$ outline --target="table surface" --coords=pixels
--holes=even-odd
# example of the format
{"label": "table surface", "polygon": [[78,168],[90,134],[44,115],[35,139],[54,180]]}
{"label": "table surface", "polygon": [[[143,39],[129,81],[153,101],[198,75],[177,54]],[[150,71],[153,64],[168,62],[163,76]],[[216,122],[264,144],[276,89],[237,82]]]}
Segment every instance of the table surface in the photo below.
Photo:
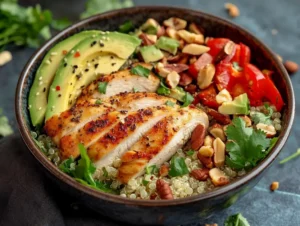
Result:
{"label": "table surface", "polygon": [[[300,119],[299,115],[300,99],[296,97],[300,96],[300,74],[298,73],[291,77],[295,92],[296,100],[296,116],[293,128],[289,138],[285,146],[276,161],[268,171],[266,175],[252,191],[237,203],[228,209],[223,214],[207,223],[216,223],[222,225],[226,216],[239,212],[242,212],[252,225],[300,225],[300,217],[298,209],[300,205],[300,164],[298,164],[300,158],[283,165],[279,165],[279,161],[294,152],[300,145],[296,137],[300,136]],[[181,0],[140,0],[135,1],[136,5],[165,5],[180,6],[204,11],[231,20],[248,30],[260,39],[274,51],[279,54],[285,59],[290,59],[300,63],[300,44],[299,40],[300,36],[300,5],[298,0],[270,0],[266,1],[256,0],[232,0],[240,9],[240,16],[234,19],[230,19],[224,9],[224,5],[225,1],[217,0],[212,1],[188,0],[183,1]],[[21,71],[31,55],[36,51],[30,48],[15,48],[11,50],[13,55],[13,61],[6,65],[0,68],[0,106],[8,117],[17,134],[17,129],[14,111],[14,97],[16,84]],[[68,17],[74,21],[78,20],[78,15],[84,8],[85,1],[81,0],[77,0],[75,4],[71,4],[72,0],[49,1],[45,0],[20,0],[21,4],[34,4],[39,3],[43,8],[47,8],[53,11],[56,17]],[[269,192],[269,185],[274,181],[280,181],[280,189],[274,193]],[[279,32],[275,35],[271,33],[273,29]],[[65,5],[68,5],[68,10],[65,9]]]}

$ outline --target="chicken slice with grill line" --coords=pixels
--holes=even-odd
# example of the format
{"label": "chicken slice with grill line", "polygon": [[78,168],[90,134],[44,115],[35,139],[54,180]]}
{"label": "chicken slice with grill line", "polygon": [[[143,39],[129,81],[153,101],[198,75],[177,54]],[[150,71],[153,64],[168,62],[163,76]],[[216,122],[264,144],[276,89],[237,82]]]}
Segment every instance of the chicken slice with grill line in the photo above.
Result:
{"label": "chicken slice with grill line", "polygon": [[121,158],[121,164],[118,170],[118,180],[123,183],[127,183],[131,179],[141,175],[144,173],[144,169],[148,166],[155,165],[159,166],[170,159],[176,152],[179,149],[190,139],[192,131],[194,130],[197,125],[202,124],[206,129],[208,126],[208,118],[206,114],[200,110],[193,108],[187,107],[174,112],[168,116],[162,119],[158,122],[133,145]]}

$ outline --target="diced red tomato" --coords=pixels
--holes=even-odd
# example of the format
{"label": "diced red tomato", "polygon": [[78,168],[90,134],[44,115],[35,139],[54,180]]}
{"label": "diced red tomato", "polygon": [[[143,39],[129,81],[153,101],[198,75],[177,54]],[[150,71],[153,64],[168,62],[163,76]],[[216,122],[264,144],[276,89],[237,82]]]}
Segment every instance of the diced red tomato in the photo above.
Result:
{"label": "diced red tomato", "polygon": [[204,105],[211,108],[217,109],[219,106],[219,105],[216,100],[216,97],[217,93],[215,88],[214,85],[210,85],[209,87],[199,92],[199,93],[195,98],[193,104],[198,104],[199,102]]}
{"label": "diced red tomato", "polygon": [[80,57],[80,52],[77,51],[74,55],[75,59],[76,58]]}
{"label": "diced red tomato", "polygon": [[194,77],[192,78],[197,79],[199,70],[206,65],[210,63],[212,63],[213,59],[211,55],[207,53],[202,54],[200,57],[199,57],[197,61],[189,66],[189,73]]}
{"label": "diced red tomato", "polygon": [[284,104],[282,97],[280,93],[273,82],[270,78],[266,78],[265,88],[266,92],[265,93],[265,97],[276,107],[277,111],[281,111]]}
{"label": "diced red tomato", "polygon": [[230,41],[229,39],[225,38],[212,38],[214,39],[209,39],[207,42],[207,46],[211,48],[210,49],[208,53],[213,57],[217,56],[220,51],[225,45],[228,41]]}
{"label": "diced red tomato", "polygon": [[56,91],[60,91],[60,86],[56,86]]}
{"label": "diced red tomato", "polygon": [[250,63],[251,53],[250,48],[242,43],[240,43],[240,59],[239,64],[242,68],[243,67],[249,63]]}

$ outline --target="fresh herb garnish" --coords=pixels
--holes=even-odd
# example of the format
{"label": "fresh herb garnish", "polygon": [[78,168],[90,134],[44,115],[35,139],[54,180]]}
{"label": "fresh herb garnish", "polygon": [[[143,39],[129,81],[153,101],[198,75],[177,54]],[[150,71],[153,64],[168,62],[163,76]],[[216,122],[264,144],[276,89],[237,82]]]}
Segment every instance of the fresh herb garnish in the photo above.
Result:
{"label": "fresh herb garnish", "polygon": [[108,177],[108,173],[105,167],[102,168],[103,174],[104,177]]}
{"label": "fresh herb garnish", "polygon": [[185,107],[189,105],[194,101],[194,97],[188,92],[186,92],[183,102],[184,102],[182,106],[183,107]]}
{"label": "fresh herb garnish", "polygon": [[287,157],[278,163],[283,164],[299,156],[300,156],[300,148],[298,148],[296,152],[293,154]]}
{"label": "fresh herb garnish", "polygon": [[147,185],[149,182],[150,181],[144,180],[142,182],[144,186],[148,186]]}
{"label": "fresh herb garnish", "polygon": [[175,105],[175,103],[169,100],[167,100],[165,104],[167,106],[174,107]]}
{"label": "fresh herb garnish", "polygon": [[239,66],[239,63],[238,62],[234,62],[232,63],[235,70],[239,71],[243,71],[243,68]]}
{"label": "fresh herb garnish", "polygon": [[196,152],[192,149],[191,149],[185,153],[187,154],[185,155],[191,156]]}
{"label": "fresh herb garnish", "polygon": [[232,124],[228,126],[225,132],[227,136],[228,141],[226,145],[226,149],[229,153],[229,156],[226,156],[226,164],[232,168],[239,170],[245,168],[247,169],[252,168],[257,165],[258,161],[264,158],[268,153],[268,149],[267,149],[270,145],[270,139],[266,138],[266,134],[260,130],[255,130],[252,128],[245,128],[245,122],[241,118],[237,117],[233,119]]}
{"label": "fresh herb garnish", "polygon": [[155,165],[150,165],[152,166],[147,166],[145,170],[146,170],[146,174],[154,174],[158,173],[158,167]]}
{"label": "fresh herb garnish", "polygon": [[61,21],[62,20],[56,21],[52,19],[52,13],[48,10],[42,10],[39,4],[34,7],[23,7],[18,5],[17,1],[1,1],[0,6],[0,48],[2,48],[8,44],[13,44],[19,46],[23,45],[27,45],[31,47],[37,47],[45,40],[49,39],[51,36],[50,30],[50,26],[61,29],[65,26],[70,24],[67,20]]}
{"label": "fresh herb garnish", "polygon": [[137,88],[133,87],[133,92],[136,93],[139,91]]}
{"label": "fresh herb garnish", "polygon": [[133,21],[128,21],[123,24],[119,26],[119,32],[124,33],[129,33],[129,32],[134,30],[134,26],[132,22]]}
{"label": "fresh herb garnish", "polygon": [[71,176],[75,175],[74,174],[76,164],[74,159],[75,158],[71,157],[65,160],[59,165],[59,169],[65,173]]}
{"label": "fresh herb garnish", "polygon": [[106,90],[107,88],[108,82],[99,82],[98,85],[98,91],[103,94],[106,94]]}
{"label": "fresh herb garnish", "polygon": [[225,226],[250,226],[250,225],[247,220],[247,219],[242,216],[243,215],[239,213],[228,217],[225,222]]}
{"label": "fresh herb garnish", "polygon": [[268,114],[265,114],[261,112],[250,112],[250,116],[254,123],[255,124],[261,123],[265,124],[270,125],[272,124],[271,117],[273,113],[273,110],[269,105],[265,104],[265,107],[268,112]]}
{"label": "fresh herb garnish", "polygon": [[133,67],[130,71],[132,74],[137,75],[148,78],[150,74],[150,70],[149,69],[144,67],[140,65],[136,65],[138,66]]}
{"label": "fresh herb garnish", "polygon": [[161,81],[159,86],[157,90],[157,94],[162,95],[169,95],[170,93],[170,89],[169,88],[165,86],[165,84]]}
{"label": "fresh herb garnish", "polygon": [[134,6],[134,4],[132,0],[109,0],[111,1],[103,0],[88,0],[86,4],[86,9],[80,16],[81,19],[85,18],[101,13],[112,10],[117,9],[125,8]]}
{"label": "fresh herb garnish", "polygon": [[13,131],[10,125],[9,124],[8,118],[7,117],[3,115],[2,110],[1,108],[0,110],[0,136],[3,136],[4,137],[9,135],[13,133]]}
{"label": "fresh herb garnish", "polygon": [[173,177],[180,176],[184,175],[189,173],[189,171],[185,162],[184,158],[177,156],[173,156],[171,160],[170,168],[169,172],[169,176]]}
{"label": "fresh herb garnish", "polygon": [[103,103],[102,102],[100,99],[97,99],[95,103],[96,104],[98,105]]}

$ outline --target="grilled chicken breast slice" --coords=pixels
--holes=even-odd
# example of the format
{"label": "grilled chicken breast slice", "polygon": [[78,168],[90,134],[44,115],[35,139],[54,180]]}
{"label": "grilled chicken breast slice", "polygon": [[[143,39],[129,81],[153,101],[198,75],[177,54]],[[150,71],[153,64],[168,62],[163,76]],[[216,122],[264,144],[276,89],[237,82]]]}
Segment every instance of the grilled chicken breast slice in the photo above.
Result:
{"label": "grilled chicken breast slice", "polygon": [[208,125],[208,118],[206,114],[200,110],[192,108],[184,108],[177,111],[157,122],[153,128],[151,129],[132,146],[121,158],[122,163],[118,170],[118,180],[123,183],[127,183],[131,179],[136,177],[142,174],[147,166],[155,165],[159,166],[170,159],[176,152],[179,149],[190,139],[192,131],[199,124],[203,124],[207,129]]}
{"label": "grilled chicken breast slice", "polygon": [[[45,129],[47,135],[51,137],[56,144],[59,145],[61,139],[65,136],[78,131],[87,123],[91,121],[95,120],[102,115],[106,114],[113,111],[135,111],[139,109],[156,106],[164,105],[167,101],[176,102],[174,99],[158,95],[155,93],[122,93],[102,100],[102,104],[96,104],[96,101],[92,102],[86,101],[79,104],[75,105],[70,109],[64,112],[59,115],[54,116],[46,121],[44,129]],[[76,146],[76,140],[69,140],[69,144],[74,143]],[[70,151],[64,150],[65,151],[71,153],[71,149]],[[70,144],[68,148],[71,148]]]}
{"label": "grilled chicken breast slice", "polygon": [[[104,76],[96,80],[84,89],[81,95],[78,99],[77,103],[81,103],[87,101],[91,99],[101,99],[116,95],[117,94],[125,92],[132,92],[134,88],[140,92],[146,92],[151,93],[155,92],[159,86],[160,81],[158,77],[153,74],[155,73],[150,72],[149,76],[145,77],[137,75],[132,74],[130,70],[126,68],[126,70],[116,72],[116,73]],[[107,82],[107,85],[105,94],[99,92],[98,87],[99,82]]]}
{"label": "grilled chicken breast slice", "polygon": [[165,117],[177,108],[165,106],[160,106],[162,107],[157,107],[138,110],[137,112],[130,112],[123,122],[120,122],[107,133],[102,137],[95,143],[88,148],[88,154],[92,160],[95,164],[97,168],[101,168],[108,165],[111,165],[115,159],[120,157],[125,152],[135,143],[150,129],[160,120]]}

